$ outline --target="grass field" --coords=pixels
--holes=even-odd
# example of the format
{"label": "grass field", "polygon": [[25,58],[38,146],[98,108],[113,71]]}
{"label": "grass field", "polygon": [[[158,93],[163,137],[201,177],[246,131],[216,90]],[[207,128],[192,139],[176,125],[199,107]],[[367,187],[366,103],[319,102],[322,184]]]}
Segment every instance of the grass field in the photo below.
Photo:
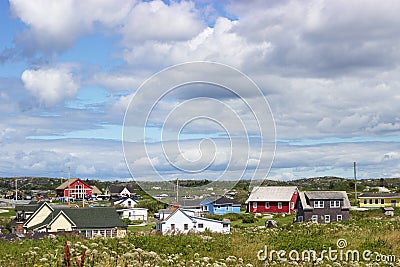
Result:
{"label": "grass field", "polygon": [[[400,217],[384,217],[377,211],[361,213],[352,213],[352,220],[324,225],[310,223],[296,224],[292,223],[293,216],[277,216],[278,227],[267,229],[258,226],[265,224],[265,218],[253,223],[244,223],[239,220],[233,224],[232,233],[227,235],[208,233],[170,236],[150,235],[138,235],[134,234],[122,239],[86,239],[79,237],[52,237],[39,240],[19,240],[12,242],[0,241],[0,266],[67,266],[68,260],[74,266],[102,266],[106,267],[117,266],[262,266],[270,265],[283,266],[400,266]],[[337,259],[333,261],[326,254],[319,260],[323,250],[331,250],[336,250]],[[302,252],[308,250],[316,250],[316,260],[311,256],[302,260]],[[360,260],[356,262],[352,257],[355,250],[359,251]],[[370,260],[361,256],[366,251],[371,251]],[[288,261],[282,261],[278,258],[279,254],[282,258],[286,257]],[[298,251],[299,260],[294,256],[298,255],[294,251]],[[67,240],[69,246],[63,246]],[[382,261],[384,255],[387,262]],[[282,252],[287,253],[283,257]],[[378,254],[382,257],[377,259]],[[70,256],[66,257],[68,251]]]}

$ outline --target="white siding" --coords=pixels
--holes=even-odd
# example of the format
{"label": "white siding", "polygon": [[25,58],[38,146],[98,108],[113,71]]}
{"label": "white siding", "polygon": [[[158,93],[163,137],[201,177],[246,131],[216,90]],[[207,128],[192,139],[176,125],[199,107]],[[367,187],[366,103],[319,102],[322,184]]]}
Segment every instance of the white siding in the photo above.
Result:
{"label": "white siding", "polygon": [[49,206],[46,205],[48,204],[43,204],[39,209],[38,211],[34,213],[35,215],[36,216],[31,216],[30,219],[24,227],[26,227],[28,228],[41,223],[50,215],[52,211]]}
{"label": "white siding", "polygon": [[68,219],[66,218],[64,214],[60,214],[49,226],[50,226],[49,232],[66,231],[72,231],[72,225]]}
{"label": "white siding", "polygon": [[[207,229],[213,232],[224,233],[230,233],[230,223],[226,222],[197,217],[188,216],[188,214],[185,214],[182,210],[178,210],[171,215],[168,219],[162,222],[157,223],[156,229],[164,234],[176,232],[179,233],[187,233],[190,231],[199,232],[203,232]],[[185,223],[188,227],[188,229],[184,229]],[[201,225],[204,227],[199,228],[199,225]],[[174,225],[175,230],[174,231],[172,225]]]}
{"label": "white siding", "polygon": [[144,208],[133,208],[129,209],[125,209],[117,210],[117,211],[122,219],[127,218],[131,220],[140,220],[147,221],[148,219],[148,210]]}

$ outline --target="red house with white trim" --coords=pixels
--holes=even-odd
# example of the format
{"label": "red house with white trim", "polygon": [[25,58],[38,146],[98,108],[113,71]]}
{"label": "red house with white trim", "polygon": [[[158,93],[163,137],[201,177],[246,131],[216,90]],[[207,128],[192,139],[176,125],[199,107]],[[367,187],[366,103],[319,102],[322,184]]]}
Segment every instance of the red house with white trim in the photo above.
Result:
{"label": "red house with white trim", "polygon": [[87,199],[92,197],[93,192],[93,188],[85,182],[83,181],[79,178],[73,178],[66,181],[56,188],[57,196],[62,197],[69,197],[73,199]]}
{"label": "red house with white trim", "polygon": [[298,188],[294,186],[266,186],[262,187],[254,187],[249,197],[246,201],[247,206],[249,212],[256,213],[294,213],[296,210],[296,203],[298,196]]}

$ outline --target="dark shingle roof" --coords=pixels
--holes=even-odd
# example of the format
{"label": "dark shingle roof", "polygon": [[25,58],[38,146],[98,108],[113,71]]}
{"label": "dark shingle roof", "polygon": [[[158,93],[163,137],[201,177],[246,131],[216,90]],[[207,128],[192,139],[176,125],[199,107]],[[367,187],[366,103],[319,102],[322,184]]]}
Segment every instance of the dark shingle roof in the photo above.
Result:
{"label": "dark shingle roof", "polygon": [[40,204],[28,204],[26,205],[16,205],[15,207],[15,211],[21,211],[30,212],[34,212],[42,205]]}
{"label": "dark shingle roof", "polygon": [[217,205],[230,204],[235,205],[239,205],[241,204],[237,201],[233,199],[230,199],[224,196],[222,197],[217,199],[212,202]]}
{"label": "dark shingle roof", "polygon": [[384,198],[390,198],[394,197],[396,198],[400,197],[400,193],[364,193],[360,195],[359,194],[358,198],[377,198],[375,197]]}
{"label": "dark shingle roof", "polygon": [[134,189],[132,185],[109,185],[109,187],[108,188],[111,194],[118,194],[126,187],[130,192],[131,193],[135,192],[134,191]]}
{"label": "dark shingle roof", "polygon": [[127,226],[119,217],[114,207],[96,207],[94,208],[81,208],[63,209],[64,213],[76,224],[77,228],[83,229],[84,228],[104,228],[119,227],[126,228]]}

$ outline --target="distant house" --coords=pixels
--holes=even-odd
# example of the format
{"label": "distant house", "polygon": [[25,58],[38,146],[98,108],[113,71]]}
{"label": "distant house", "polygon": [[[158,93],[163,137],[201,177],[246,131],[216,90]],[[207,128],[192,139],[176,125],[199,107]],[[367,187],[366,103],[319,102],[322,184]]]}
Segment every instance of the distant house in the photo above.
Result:
{"label": "distant house", "polygon": [[166,219],[162,221],[158,221],[156,225],[156,230],[163,234],[169,234],[180,233],[185,234],[191,232],[203,232],[207,229],[212,232],[223,233],[230,233],[230,224],[229,220],[221,221],[209,219],[208,218],[192,216],[186,213],[181,209],[175,209]]}
{"label": "distant house", "polygon": [[186,210],[190,210],[194,212],[195,213],[199,214],[202,212],[201,205],[202,199],[181,199],[178,204],[179,208]]}
{"label": "distant house", "polygon": [[113,198],[128,197],[132,197],[135,195],[133,186],[131,185],[109,185],[106,190],[105,194]]}
{"label": "distant house", "polygon": [[25,221],[20,221],[16,218],[16,233],[41,232],[46,232],[50,233],[55,232],[66,231],[64,232],[76,231],[89,238],[99,235],[106,237],[122,237],[126,235],[126,230],[127,226],[122,222],[114,208],[105,207],[87,208],[73,208],[52,206],[45,202],[36,209],[36,211]]}
{"label": "distant house", "polygon": [[73,179],[69,179],[56,188],[56,193],[58,197],[62,197],[66,198],[69,197],[73,199],[88,199],[92,197],[93,192],[93,188],[85,182],[79,178],[71,178]]}
{"label": "distant house", "polygon": [[295,207],[298,196],[298,191],[297,187],[293,186],[263,186],[261,187],[254,187],[249,197],[246,201],[248,211],[254,213],[295,213]]}
{"label": "distant house", "polygon": [[130,197],[125,197],[127,198],[123,198],[118,200],[114,202],[114,205],[123,206],[121,207],[131,208],[135,207],[135,206],[138,202]]}
{"label": "distant house", "polygon": [[121,219],[128,219],[132,221],[138,221],[136,220],[145,221],[145,223],[148,219],[148,209],[144,208],[126,208],[122,209],[117,209],[117,213],[118,213]]}
{"label": "distant house", "polygon": [[350,207],[351,207],[346,191],[309,191],[307,192],[300,192],[299,197],[297,202],[296,221],[299,222],[308,222],[310,221],[320,223],[326,223],[345,220],[349,219],[350,215],[349,216]]}
{"label": "distant house", "polygon": [[208,199],[202,200],[200,204],[202,212],[210,214],[221,215],[231,213],[240,213],[240,210],[241,204],[237,201],[233,199],[228,198],[224,196],[225,197],[206,198]]}
{"label": "distant house", "polygon": [[97,187],[95,186],[91,186],[92,188],[92,196],[97,196],[102,194],[101,190]]}
{"label": "distant house", "polygon": [[390,207],[388,206],[395,207],[400,207],[400,193],[364,193],[358,196],[359,202],[359,206],[363,208],[375,208]]}
{"label": "distant house", "polygon": [[17,221],[24,222],[43,204],[36,201],[32,201],[27,204],[23,205],[16,205],[14,211],[15,209],[16,214],[16,218],[19,220]]}

